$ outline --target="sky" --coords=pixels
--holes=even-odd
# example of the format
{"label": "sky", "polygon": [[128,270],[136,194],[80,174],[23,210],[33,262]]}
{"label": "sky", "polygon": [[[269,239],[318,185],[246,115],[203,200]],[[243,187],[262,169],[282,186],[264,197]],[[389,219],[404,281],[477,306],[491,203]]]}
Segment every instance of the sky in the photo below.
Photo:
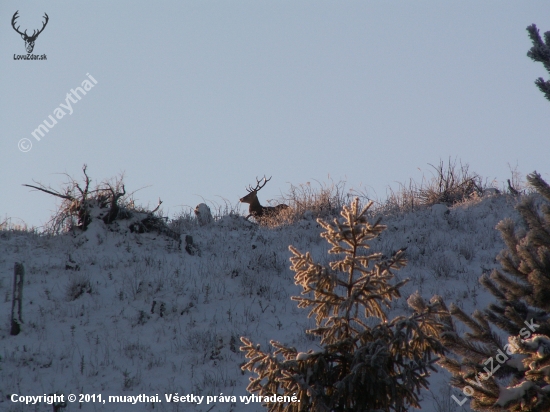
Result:
{"label": "sky", "polygon": [[[39,182],[61,190],[68,175],[80,180],[82,165],[87,164],[89,174],[97,183],[124,173],[127,192],[135,192],[136,203],[155,207],[160,196],[164,213],[172,217],[204,201],[211,205],[236,204],[257,177],[274,176],[258,195],[262,204],[287,192],[291,185],[310,184],[317,186],[345,180],[347,189],[365,192],[378,199],[385,198],[388,188],[431,173],[430,165],[451,158],[469,165],[471,169],[501,187],[515,167],[524,175],[536,170],[550,180],[548,125],[550,121],[550,104],[533,84],[537,77],[549,78],[543,66],[525,56],[531,45],[525,28],[534,22],[542,33],[550,29],[550,2],[544,1],[383,2],[379,1],[251,1],[76,2],[1,1],[0,6],[0,86],[2,137],[0,141],[0,219],[40,227],[48,221],[58,202],[52,197],[21,185]],[[97,81],[39,141],[31,133],[67,101],[67,94],[91,77]],[[46,12],[50,20],[36,40],[33,54],[47,56],[47,60],[18,60],[17,55],[26,55],[25,42],[10,24],[16,10],[19,16],[16,25],[30,34],[41,27]]]}

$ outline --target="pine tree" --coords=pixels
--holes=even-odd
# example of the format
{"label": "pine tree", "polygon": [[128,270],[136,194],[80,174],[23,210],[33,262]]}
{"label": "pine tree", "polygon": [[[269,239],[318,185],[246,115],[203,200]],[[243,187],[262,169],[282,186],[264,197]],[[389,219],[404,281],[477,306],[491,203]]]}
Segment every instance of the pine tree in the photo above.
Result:
{"label": "pine tree", "polygon": [[[550,411],[550,213],[550,186],[535,172],[527,176],[527,180],[542,196],[528,196],[516,206],[523,220],[523,227],[518,228],[511,219],[502,220],[497,227],[500,231],[507,247],[498,257],[502,270],[494,270],[489,276],[483,275],[479,281],[497,298],[497,303],[490,304],[485,311],[475,311],[472,318],[455,306],[451,306],[451,314],[469,327],[472,331],[459,338],[453,322],[447,323],[448,331],[442,334],[445,346],[459,356],[459,360],[446,357],[440,363],[453,374],[451,384],[462,389],[466,397],[472,396],[470,407],[479,411],[519,411],[542,412]],[[491,327],[491,323],[509,336],[506,343]]]}
{"label": "pine tree", "polygon": [[[403,250],[399,250],[388,259],[384,259],[381,253],[369,253],[369,242],[376,238],[386,227],[377,222],[370,224],[366,216],[372,202],[361,210],[357,199],[349,206],[344,206],[342,213],[343,220],[334,219],[334,225],[318,219],[318,223],[327,231],[321,234],[332,246],[329,253],[340,256],[327,267],[314,262],[309,252],[304,254],[290,245],[292,269],[295,273],[295,283],[303,288],[302,296],[291,298],[298,302],[298,307],[310,309],[309,317],[316,316],[316,328],[305,331],[320,338],[320,350],[300,351],[271,340],[274,352],[262,352],[258,346],[242,336],[243,348],[249,361],[241,368],[256,373],[246,390],[262,397],[269,411],[358,412],[364,411],[405,412],[409,406],[419,407],[419,392],[421,387],[427,387],[427,377],[444,348],[438,341],[437,336],[441,326],[438,316],[442,312],[442,302],[437,298],[426,304],[418,294],[409,298],[409,304],[416,312],[410,316],[400,316],[388,321],[385,309],[400,296],[399,290],[409,279],[390,284],[394,277],[392,270],[402,268],[406,263]],[[272,395],[295,395],[299,402],[268,402]]]}
{"label": "pine tree", "polygon": [[[544,33],[544,43],[537,28],[534,24],[526,28],[533,43],[533,47],[528,51],[527,56],[536,62],[541,62],[550,75],[550,31]],[[535,83],[539,89],[545,96],[550,101],[550,80],[546,81],[542,78],[538,78]]]}

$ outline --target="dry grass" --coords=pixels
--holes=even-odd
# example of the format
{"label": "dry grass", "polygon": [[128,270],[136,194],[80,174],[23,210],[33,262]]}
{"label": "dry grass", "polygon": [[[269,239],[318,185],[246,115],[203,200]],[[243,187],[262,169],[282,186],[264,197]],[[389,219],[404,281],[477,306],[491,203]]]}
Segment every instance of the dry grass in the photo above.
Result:
{"label": "dry grass", "polygon": [[420,208],[420,202],[416,195],[418,188],[418,184],[411,179],[410,179],[408,184],[398,183],[399,186],[397,190],[393,190],[390,186],[387,191],[387,196],[384,201],[376,203],[376,211],[382,215],[397,213],[404,211],[410,211]]}
{"label": "dry grass", "polygon": [[429,165],[434,169],[430,178],[423,177],[420,183],[410,179],[407,185],[400,183],[398,190],[389,189],[386,200],[378,203],[377,212],[385,214],[407,211],[411,211],[441,203],[450,206],[463,202],[473,197],[480,196],[487,185],[483,184],[482,179],[479,175],[470,171],[469,166],[449,159],[446,165],[441,159],[437,166]]}
{"label": "dry grass", "polygon": [[441,203],[452,205],[461,201],[475,194],[481,194],[483,190],[482,179],[475,173],[469,172],[469,166],[461,163],[457,165],[456,161],[452,162],[450,158],[446,167],[441,160],[438,166],[430,165],[435,171],[430,179],[423,179],[421,186],[417,192],[417,195],[423,205],[431,205]]}
{"label": "dry grass", "polygon": [[15,223],[12,218],[7,218],[7,216],[4,220],[0,221],[0,232],[21,233],[38,233],[37,228],[33,227],[28,227],[26,223],[19,219],[20,223]]}
{"label": "dry grass", "polygon": [[313,185],[309,182],[297,185],[292,185],[287,193],[283,194],[281,198],[277,203],[284,203],[290,207],[282,211],[275,215],[261,218],[260,223],[269,227],[274,227],[291,224],[301,219],[328,218],[339,215],[344,204],[348,204],[354,196],[350,191],[346,192],[345,187],[345,182],[341,181],[337,183],[331,182],[329,184],[317,182],[318,186]]}
{"label": "dry grass", "polygon": [[319,186],[317,188],[309,182],[295,186],[291,185],[288,193],[282,196],[283,202],[289,205],[295,215],[302,216],[307,213],[311,213],[316,217],[324,217],[336,215],[340,212],[344,204],[348,204],[352,195],[346,194],[345,187],[345,182],[341,181],[337,183],[332,182],[329,184],[317,182]]}
{"label": "dry grass", "polygon": [[[301,219],[329,218],[338,216],[344,204],[349,204],[353,198],[358,197],[363,205],[372,199],[376,205],[371,209],[373,214],[384,215],[412,211],[441,203],[451,206],[481,198],[484,188],[494,187],[495,183],[488,184],[476,173],[470,171],[468,165],[450,159],[445,163],[442,159],[437,165],[431,165],[431,176],[424,176],[420,182],[411,179],[406,183],[398,183],[398,189],[388,188],[385,200],[374,200],[367,193],[346,190],[344,181],[324,183],[319,182],[291,185],[289,190],[277,199],[268,203],[272,206],[283,203],[290,207],[276,214],[259,219],[258,223],[270,227],[292,224]],[[118,213],[115,219],[126,219],[135,214],[151,214],[150,210],[134,205],[133,193],[125,194],[122,175],[89,188],[90,180],[83,166],[84,181],[80,184],[70,176],[60,192],[40,184],[32,187],[56,195],[68,195],[70,199],[61,198],[57,211],[46,226],[46,233],[61,233],[83,225],[82,218],[90,215],[91,209],[108,210],[112,197],[117,196]],[[234,205],[224,198],[220,203],[208,201],[215,222],[227,216],[241,216],[239,204]],[[192,207],[171,219],[170,227],[177,233],[181,233],[197,225],[197,220]],[[528,191],[521,174],[517,169],[510,166],[512,186],[522,195]],[[0,223],[0,230],[29,230],[19,225],[13,225],[7,219]],[[166,225],[167,217],[154,217],[163,221],[161,227]],[[155,208],[157,215],[161,215],[161,209]],[[503,193],[508,189],[503,185]]]}
{"label": "dry grass", "polygon": [[[177,233],[184,233],[189,230],[198,226],[199,226],[199,222],[195,213],[195,208],[186,205],[174,218],[170,220],[169,227]],[[203,199],[202,203],[207,204],[212,216],[213,222],[218,221],[227,216],[240,216],[240,204],[232,204],[228,199],[222,198],[221,202],[217,202]]]}
{"label": "dry grass", "polygon": [[[450,206],[480,197],[486,186],[479,175],[470,171],[469,166],[450,159],[446,164],[441,160],[437,166],[430,165],[433,169],[432,174],[429,178],[424,177],[420,183],[410,179],[407,184],[399,183],[397,191],[389,187],[386,199],[382,201],[376,201],[371,213],[379,215],[395,214],[419,209],[442,203]],[[284,210],[276,215],[262,218],[259,223],[271,227],[292,224],[298,220],[305,218],[328,218],[338,216],[343,205],[348,203],[355,197],[359,197],[362,203],[366,204],[370,200],[368,194],[345,190],[345,181],[336,183],[312,185],[311,183],[292,185],[289,191],[281,197],[280,201],[290,206],[290,209]]]}

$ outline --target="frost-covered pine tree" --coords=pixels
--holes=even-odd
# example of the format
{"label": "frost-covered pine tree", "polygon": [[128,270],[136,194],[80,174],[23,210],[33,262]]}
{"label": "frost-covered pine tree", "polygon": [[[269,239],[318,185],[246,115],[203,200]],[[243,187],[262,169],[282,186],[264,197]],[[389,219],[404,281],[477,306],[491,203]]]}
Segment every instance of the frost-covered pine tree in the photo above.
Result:
{"label": "frost-covered pine tree", "polygon": [[[376,238],[386,227],[377,222],[370,224],[367,218],[367,212],[373,202],[361,209],[356,198],[350,207],[344,206],[341,219],[335,219],[333,224],[317,220],[326,231],[320,235],[332,245],[329,253],[339,256],[328,267],[315,263],[309,253],[303,254],[293,247],[289,247],[293,255],[291,269],[296,272],[295,282],[303,288],[302,296],[291,298],[298,302],[298,307],[310,309],[309,317],[316,316],[316,328],[305,332],[321,339],[317,349],[301,352],[275,341],[271,341],[274,351],[265,352],[246,338],[241,338],[248,362],[241,368],[254,373],[247,390],[262,397],[269,411],[296,411],[321,412],[367,411],[404,412],[411,406],[419,407],[419,392],[421,387],[427,387],[427,377],[444,348],[438,341],[437,336],[441,326],[438,316],[441,303],[437,298],[426,304],[419,295],[412,295],[408,304],[416,310],[412,316],[400,316],[388,321],[385,309],[400,296],[399,289],[408,281],[393,282],[394,276],[391,270],[402,268],[406,263],[403,250],[398,251],[390,259],[384,259],[381,253],[369,253],[369,242]],[[299,402],[269,402],[269,397],[275,395],[295,396]]]}
{"label": "frost-covered pine tree", "polygon": [[[498,257],[502,270],[494,270],[489,276],[483,275],[479,281],[497,298],[497,303],[490,304],[485,311],[475,311],[472,318],[455,306],[451,306],[452,315],[467,325],[472,331],[459,338],[453,323],[448,323],[449,330],[442,334],[444,344],[460,359],[444,358],[440,363],[453,374],[451,384],[462,389],[466,398],[471,397],[470,407],[478,411],[517,411],[550,412],[550,209],[550,186],[535,172],[527,176],[527,180],[542,196],[528,196],[516,207],[523,219],[523,225],[517,228],[511,219],[502,220],[498,226],[507,247]],[[491,324],[501,329],[508,338],[503,339],[491,329]]]}
{"label": "frost-covered pine tree", "polygon": [[[541,62],[550,75],[550,31],[544,32],[544,41],[542,40],[536,25],[531,25],[526,28],[533,43],[533,47],[528,51],[527,56],[536,62]],[[536,80],[535,83],[548,100],[550,100],[550,80],[546,81],[541,77]]]}

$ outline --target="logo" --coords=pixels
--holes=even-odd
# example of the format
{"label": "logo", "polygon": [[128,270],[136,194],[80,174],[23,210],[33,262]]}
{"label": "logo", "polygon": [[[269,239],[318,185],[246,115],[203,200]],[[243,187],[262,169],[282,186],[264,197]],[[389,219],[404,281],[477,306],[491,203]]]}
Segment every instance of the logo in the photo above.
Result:
{"label": "logo", "polygon": [[26,29],[24,33],[19,30],[20,26],[16,27],[16,20],[19,16],[18,15],[18,11],[16,11],[13,16],[12,21],[12,26],[15,31],[20,34],[22,38],[25,42],[25,45],[27,53],[32,53],[34,48],[35,42],[40,33],[44,30],[49,20],[48,14],[44,13],[45,23],[44,21],[41,29],[37,31],[33,29],[33,33],[30,37],[27,33]]}

